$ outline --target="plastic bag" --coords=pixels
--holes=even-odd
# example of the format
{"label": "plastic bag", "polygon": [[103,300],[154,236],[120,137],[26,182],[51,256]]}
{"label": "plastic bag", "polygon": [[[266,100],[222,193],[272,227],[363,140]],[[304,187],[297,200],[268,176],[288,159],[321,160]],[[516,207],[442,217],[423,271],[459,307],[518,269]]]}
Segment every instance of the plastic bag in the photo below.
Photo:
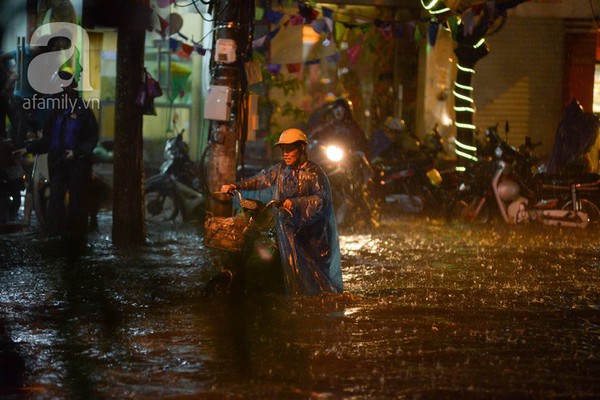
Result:
{"label": "plastic bag", "polygon": [[154,100],[156,97],[160,97],[163,93],[159,82],[155,79],[147,72],[146,68],[144,68],[142,86],[139,91],[136,100],[136,104],[142,107],[143,115],[157,115]]}

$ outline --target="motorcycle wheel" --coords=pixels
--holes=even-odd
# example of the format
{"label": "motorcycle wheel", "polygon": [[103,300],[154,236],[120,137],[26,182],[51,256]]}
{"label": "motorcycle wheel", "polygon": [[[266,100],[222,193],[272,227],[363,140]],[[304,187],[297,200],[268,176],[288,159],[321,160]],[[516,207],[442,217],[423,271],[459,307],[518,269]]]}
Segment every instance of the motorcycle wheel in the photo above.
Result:
{"label": "motorcycle wheel", "polygon": [[374,182],[371,180],[367,185],[366,199],[365,200],[368,204],[370,216],[370,221],[371,225],[375,228],[379,227],[381,222],[383,205],[385,201],[384,196],[377,189]]}
{"label": "motorcycle wheel", "polygon": [[32,192],[33,210],[40,226],[45,226],[47,223],[47,212],[50,195],[50,188],[49,175],[47,163],[47,154],[41,154],[36,156],[36,159],[34,163],[32,178],[29,184],[33,185]]}
{"label": "motorcycle wheel", "polygon": [[489,199],[483,196],[474,195],[455,198],[451,203],[446,212],[446,217],[448,221],[457,221],[469,223],[480,223],[485,224],[491,222],[491,215],[489,203]]}
{"label": "motorcycle wheel", "polygon": [[335,212],[335,220],[339,226],[342,226],[347,225],[348,221],[347,217],[346,219],[346,215],[348,212],[348,202],[346,201],[342,198],[341,199],[340,197],[339,202],[334,201],[333,206],[334,204]]}
{"label": "motorcycle wheel", "polygon": [[[584,212],[588,215],[590,225],[591,224],[600,224],[600,209],[591,201],[587,199],[580,199],[580,210]],[[562,210],[572,210],[574,209],[572,201],[568,201],[562,206]]]}
{"label": "motorcycle wheel", "polygon": [[179,210],[175,198],[169,193],[151,192],[147,192],[144,199],[145,207],[146,220],[155,222],[172,221],[178,216]]}

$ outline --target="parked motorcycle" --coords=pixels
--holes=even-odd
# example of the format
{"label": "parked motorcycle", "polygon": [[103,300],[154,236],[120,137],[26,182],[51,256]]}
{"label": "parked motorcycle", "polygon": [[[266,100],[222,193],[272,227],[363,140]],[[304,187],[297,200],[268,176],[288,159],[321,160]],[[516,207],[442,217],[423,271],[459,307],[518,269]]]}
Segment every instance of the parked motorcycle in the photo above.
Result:
{"label": "parked motorcycle", "polygon": [[[600,210],[596,203],[600,185],[600,176],[595,174],[577,175],[551,175],[539,173],[528,152],[520,151],[511,146],[497,134],[497,126],[486,130],[487,143],[493,148],[494,158],[478,162],[480,172],[482,164],[487,173],[475,175],[473,180],[466,179],[459,189],[454,206],[462,218],[472,221],[479,219],[486,221],[492,204],[496,206],[503,221],[512,224],[533,221],[538,221],[547,225],[585,228],[590,222],[595,223],[600,221]],[[488,186],[485,182],[490,182]]]}
{"label": "parked motorcycle", "polygon": [[[459,220],[470,223],[488,223],[497,216],[500,216],[493,188],[491,183],[498,166],[499,159],[495,152],[497,147],[502,147],[502,140],[498,134],[498,125],[487,129],[483,138],[477,141],[477,161],[470,162],[464,171],[460,173],[460,180],[457,184],[455,192],[447,209],[446,217],[448,221]],[[509,127],[507,123],[505,129],[507,133]],[[534,160],[528,156],[527,160]]]}
{"label": "parked motorcycle", "polygon": [[470,223],[488,223],[498,214],[494,191],[491,185],[491,180],[496,169],[496,160],[483,158],[479,158],[477,162],[468,167],[461,175],[461,181],[457,186],[453,196],[446,210],[446,218],[448,221],[459,220]]}
{"label": "parked motorcycle", "polygon": [[201,171],[189,157],[189,149],[183,138],[183,129],[173,137],[167,140],[164,149],[164,156],[165,160],[159,169],[159,173],[149,178],[144,182],[146,219],[150,221],[173,221],[179,218],[184,222],[202,219],[205,203],[205,197],[201,189]]}
{"label": "parked motorcycle", "polygon": [[443,150],[442,138],[436,126],[421,140],[407,131],[402,120],[392,119],[387,122],[384,129],[375,130],[372,140],[372,153],[374,157],[373,163],[378,172],[382,192],[387,204],[396,204],[404,213],[416,213],[427,212],[432,215],[440,215],[445,209],[447,198],[447,192],[453,182],[450,168],[442,174],[437,167],[439,161],[438,156]]}
{"label": "parked motorcycle", "polygon": [[225,251],[232,256],[228,261],[231,265],[222,270],[211,278],[203,290],[203,297],[213,297],[219,294],[251,292],[272,292],[283,293],[284,288],[282,268],[277,245],[275,227],[275,212],[286,212],[292,214],[282,206],[278,200],[272,200],[265,204],[260,201],[242,197],[242,192],[235,190],[231,192],[236,198],[240,211],[235,217],[208,217],[205,222],[205,229],[204,242],[206,247]]}
{"label": "parked motorcycle", "polygon": [[330,181],[337,224],[346,227],[357,227],[364,225],[371,227],[378,227],[381,219],[381,197],[378,191],[375,171],[366,155],[366,139],[363,131],[352,118],[349,102],[345,99],[339,99],[316,110],[309,123],[309,142],[307,150],[310,159],[316,162],[326,173]]}

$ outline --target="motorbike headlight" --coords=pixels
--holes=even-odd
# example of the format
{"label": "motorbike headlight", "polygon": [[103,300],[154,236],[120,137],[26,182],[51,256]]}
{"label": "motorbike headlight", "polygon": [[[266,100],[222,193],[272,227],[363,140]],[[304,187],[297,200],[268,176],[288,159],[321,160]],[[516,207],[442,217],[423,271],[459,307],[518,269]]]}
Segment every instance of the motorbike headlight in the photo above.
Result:
{"label": "motorbike headlight", "polygon": [[327,157],[330,161],[337,162],[341,161],[344,155],[344,154],[343,150],[339,147],[334,145],[329,145],[331,146],[327,146],[325,151]]}

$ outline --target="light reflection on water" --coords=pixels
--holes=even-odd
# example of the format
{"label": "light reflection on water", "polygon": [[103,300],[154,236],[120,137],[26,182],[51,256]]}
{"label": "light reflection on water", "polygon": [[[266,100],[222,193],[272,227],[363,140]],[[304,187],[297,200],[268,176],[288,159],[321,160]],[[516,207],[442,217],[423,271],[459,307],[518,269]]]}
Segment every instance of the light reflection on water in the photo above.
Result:
{"label": "light reflection on water", "polygon": [[246,398],[502,398],[599,397],[600,343],[598,240],[595,231],[567,231],[497,225],[468,227],[412,218],[387,221],[379,232],[340,235],[346,292],[338,296],[286,298],[273,294],[239,298],[201,299],[202,286],[225,261],[206,249],[193,227],[151,227],[150,245],[133,251],[115,250],[107,239],[108,221],[103,219],[102,232],[92,236],[90,250],[76,257],[65,257],[48,250],[45,243],[14,235],[0,242],[0,256],[9,254],[0,270],[0,351],[20,356],[24,363],[24,392],[34,398],[171,398],[175,397]]}

